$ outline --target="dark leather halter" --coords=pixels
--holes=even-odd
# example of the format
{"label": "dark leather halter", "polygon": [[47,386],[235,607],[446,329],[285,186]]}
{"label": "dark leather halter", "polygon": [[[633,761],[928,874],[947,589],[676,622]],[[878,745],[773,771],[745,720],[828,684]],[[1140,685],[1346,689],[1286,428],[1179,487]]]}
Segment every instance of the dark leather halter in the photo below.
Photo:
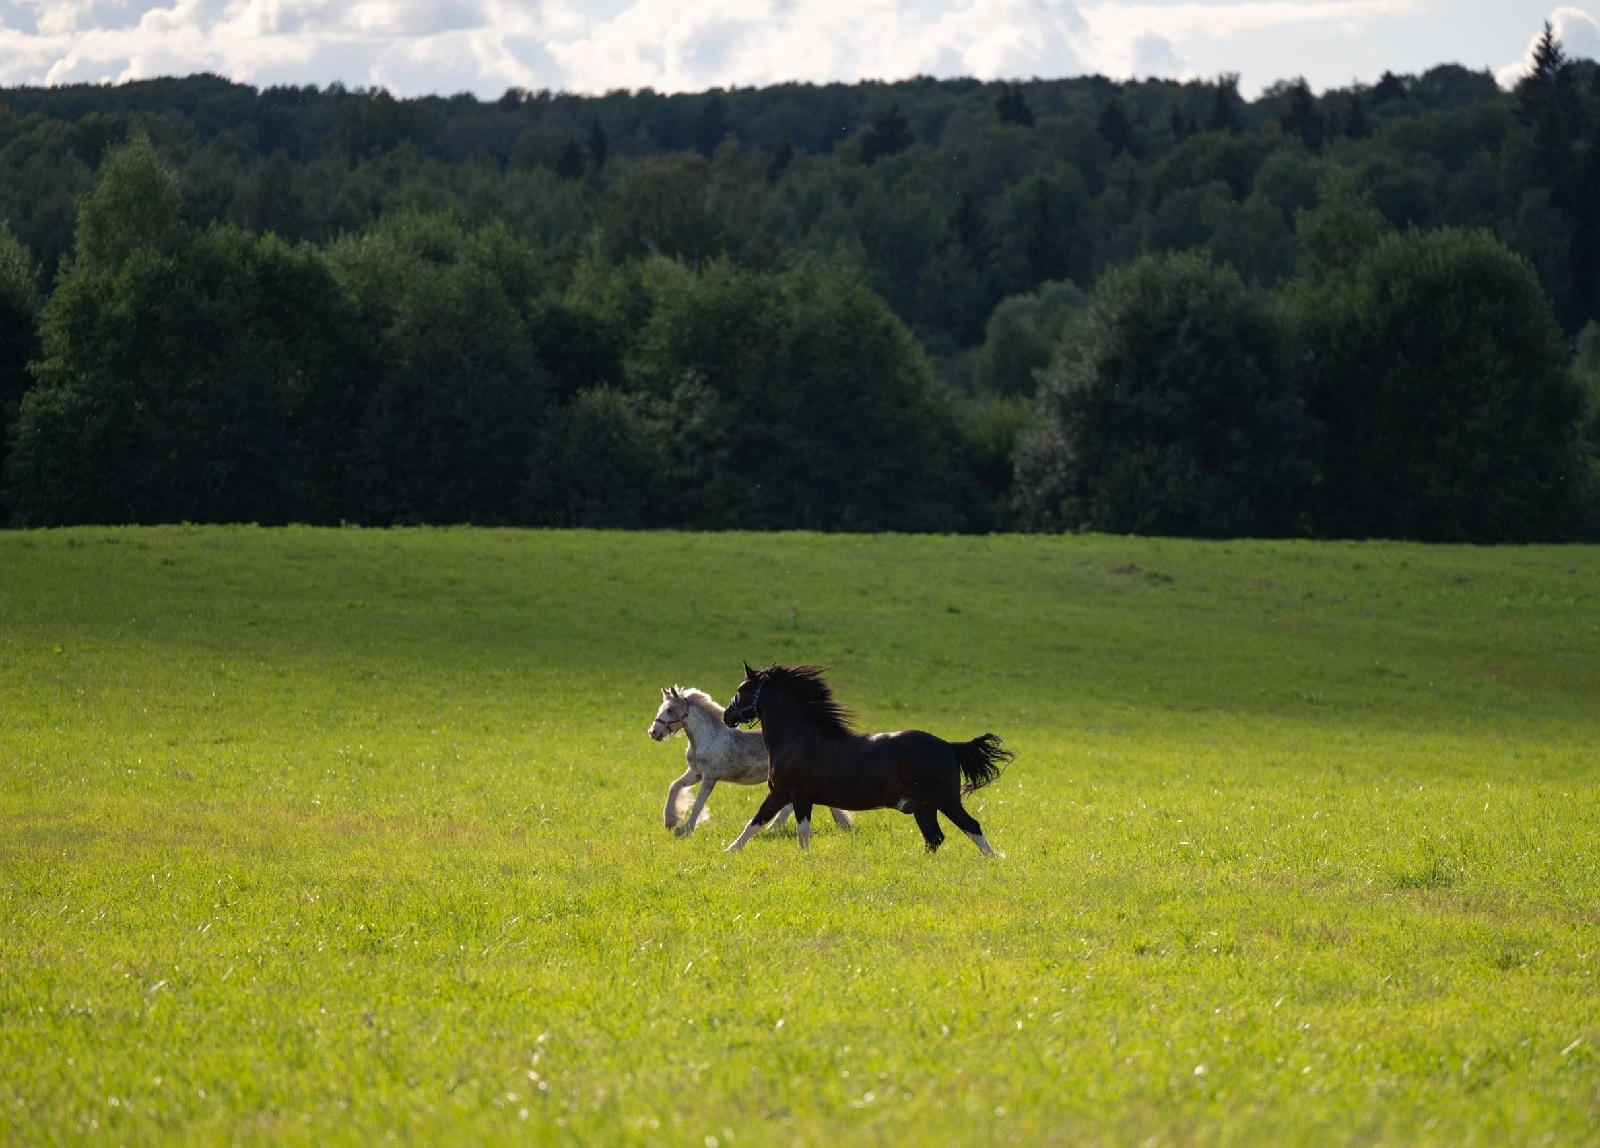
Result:
{"label": "dark leather halter", "polygon": [[727,709],[737,723],[746,724],[759,718],[759,707],[761,694],[766,681],[765,675],[757,678],[757,685],[751,700],[747,706],[738,706],[738,693],[732,698]]}

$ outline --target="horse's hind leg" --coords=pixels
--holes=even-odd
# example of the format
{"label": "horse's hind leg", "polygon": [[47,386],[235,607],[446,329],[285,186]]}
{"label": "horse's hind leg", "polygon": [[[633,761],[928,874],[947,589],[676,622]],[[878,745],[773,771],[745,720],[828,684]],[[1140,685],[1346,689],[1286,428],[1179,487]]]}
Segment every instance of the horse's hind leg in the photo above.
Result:
{"label": "horse's hind leg", "polygon": [[835,807],[830,807],[830,811],[835,822],[840,828],[847,829],[853,829],[854,825],[853,818],[849,812]]}
{"label": "horse's hind leg", "polygon": [[987,841],[983,834],[979,823],[962,805],[958,795],[940,802],[938,808],[954,825],[968,836],[984,855],[995,856],[996,852]]}
{"label": "horse's hind leg", "polygon": [[920,805],[913,812],[914,818],[924,837],[927,851],[931,853],[937,851],[945,837],[938,823],[936,808],[931,805]]}
{"label": "horse's hind leg", "polygon": [[795,793],[793,805],[796,823],[797,841],[803,851],[809,848],[811,832],[811,817],[813,809],[813,802],[807,797]]}

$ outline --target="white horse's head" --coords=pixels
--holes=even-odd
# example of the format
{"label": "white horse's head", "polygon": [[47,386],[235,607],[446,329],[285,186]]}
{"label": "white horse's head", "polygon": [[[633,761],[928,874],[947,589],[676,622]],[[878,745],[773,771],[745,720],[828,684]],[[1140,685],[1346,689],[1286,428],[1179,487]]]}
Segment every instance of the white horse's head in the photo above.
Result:
{"label": "white horse's head", "polygon": [[691,710],[691,703],[677,685],[662,688],[662,702],[647,732],[652,739],[662,742],[673,733],[683,728]]}

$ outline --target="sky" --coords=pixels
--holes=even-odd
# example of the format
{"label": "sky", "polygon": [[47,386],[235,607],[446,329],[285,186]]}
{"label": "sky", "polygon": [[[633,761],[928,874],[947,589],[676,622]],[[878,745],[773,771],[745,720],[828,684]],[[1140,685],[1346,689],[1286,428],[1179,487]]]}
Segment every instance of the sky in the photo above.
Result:
{"label": "sky", "polygon": [[593,93],[648,87],[665,92],[803,81],[891,80],[908,77],[1050,78],[1097,73],[1119,78],[1203,78],[1238,72],[1241,92],[1252,98],[1275,81],[1303,77],[1317,90],[1375,81],[1385,70],[1415,74],[1444,61],[1493,72],[1507,87],[1520,75],[1544,20],[1553,22],[1571,55],[1600,59],[1600,0],[1556,8],[1544,0],[818,0],[0,0],[0,84],[97,83],[210,72],[259,86],[341,82],[349,88],[382,87],[399,96],[468,91],[490,99],[513,87]]}

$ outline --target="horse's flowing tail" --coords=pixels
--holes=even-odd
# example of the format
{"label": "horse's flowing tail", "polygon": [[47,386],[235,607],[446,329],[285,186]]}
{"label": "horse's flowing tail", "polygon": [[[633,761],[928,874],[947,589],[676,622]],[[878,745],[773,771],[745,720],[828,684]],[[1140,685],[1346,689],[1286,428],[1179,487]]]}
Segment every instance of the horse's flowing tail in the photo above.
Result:
{"label": "horse's flowing tail", "polygon": [[953,743],[952,748],[965,781],[961,792],[968,794],[989,784],[999,777],[1005,764],[1013,760],[1015,754],[1004,748],[1003,740],[993,733],[987,733],[966,743]]}

